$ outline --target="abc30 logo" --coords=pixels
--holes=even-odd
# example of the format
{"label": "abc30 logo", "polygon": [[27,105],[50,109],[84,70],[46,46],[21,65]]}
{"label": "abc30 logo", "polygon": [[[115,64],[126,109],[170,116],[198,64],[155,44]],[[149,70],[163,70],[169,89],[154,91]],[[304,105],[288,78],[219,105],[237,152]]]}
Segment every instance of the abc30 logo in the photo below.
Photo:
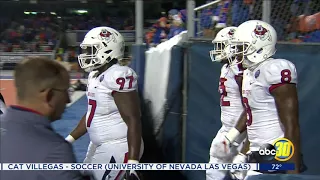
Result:
{"label": "abc30 logo", "polygon": [[286,161],[290,160],[294,153],[294,148],[293,143],[289,140],[285,138],[280,138],[273,143],[273,145],[269,144],[266,144],[260,147],[259,152],[259,154],[263,159],[264,160],[270,161],[275,159],[275,160],[283,162]]}

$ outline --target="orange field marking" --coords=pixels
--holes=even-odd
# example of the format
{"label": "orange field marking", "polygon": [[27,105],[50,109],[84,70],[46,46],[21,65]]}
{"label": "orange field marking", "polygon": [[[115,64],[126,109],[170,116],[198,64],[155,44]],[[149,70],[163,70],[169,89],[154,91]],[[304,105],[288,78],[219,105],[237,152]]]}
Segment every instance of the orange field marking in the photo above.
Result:
{"label": "orange field marking", "polygon": [[[10,79],[5,79],[7,80],[1,79],[0,80],[0,89],[1,93],[5,99],[6,105],[12,105],[16,104],[16,89],[14,85],[14,80]],[[71,83],[75,82],[75,80],[71,80]]]}

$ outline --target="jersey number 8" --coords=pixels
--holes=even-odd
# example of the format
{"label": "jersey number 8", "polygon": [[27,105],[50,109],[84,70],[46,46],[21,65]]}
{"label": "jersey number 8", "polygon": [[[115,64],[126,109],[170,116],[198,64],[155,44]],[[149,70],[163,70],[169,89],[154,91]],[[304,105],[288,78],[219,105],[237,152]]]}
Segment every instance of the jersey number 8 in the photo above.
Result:
{"label": "jersey number 8", "polygon": [[249,105],[248,99],[245,97],[243,97],[243,103],[245,107],[247,118],[247,124],[246,122],[247,126],[250,126],[252,123],[252,113],[251,109]]}
{"label": "jersey number 8", "polygon": [[281,71],[281,82],[284,83],[290,83],[292,79],[291,75],[291,71],[289,69],[285,69]]}

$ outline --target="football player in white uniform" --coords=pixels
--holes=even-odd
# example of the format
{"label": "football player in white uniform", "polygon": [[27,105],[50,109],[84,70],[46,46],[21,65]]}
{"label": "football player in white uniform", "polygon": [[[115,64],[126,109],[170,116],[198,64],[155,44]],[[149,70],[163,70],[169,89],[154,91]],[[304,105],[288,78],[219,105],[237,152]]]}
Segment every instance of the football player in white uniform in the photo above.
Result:
{"label": "football player in white uniform", "polygon": [[[274,28],[269,24],[265,22],[257,20],[250,20],[240,25],[235,32],[234,38],[229,45],[236,47],[237,51],[234,52],[240,62],[233,61],[234,64],[242,63],[243,67],[246,68],[243,79],[242,90],[243,101],[245,105],[247,116],[246,128],[242,125],[237,126],[237,130],[241,132],[247,129],[248,138],[250,142],[250,153],[249,158],[250,162],[259,162],[265,159],[257,153],[261,147],[267,144],[273,144],[278,138],[286,138],[293,142],[294,148],[294,153],[290,161],[295,163],[295,170],[286,173],[299,173],[301,161],[300,158],[300,129],[298,115],[299,108],[298,108],[297,83],[297,74],[295,66],[292,62],[284,59],[274,59],[272,57],[276,51],[277,34]],[[267,172],[261,172],[249,171],[247,176],[258,174]]]}
{"label": "football player in white uniform", "polygon": [[[124,55],[124,40],[121,34],[117,31],[109,27],[97,27],[88,32],[80,46],[84,53],[79,55],[79,64],[81,68],[90,73],[88,79],[87,91],[88,105],[87,113],[83,117],[76,128],[70,134],[65,140],[72,142],[88,132],[91,140],[89,145],[85,163],[138,163],[143,153],[143,143],[141,134],[140,105],[137,89],[137,76],[135,72],[127,66],[121,66],[118,62],[122,60]],[[126,179],[140,179],[135,171],[125,172],[116,170],[108,171],[97,170],[92,172],[96,180],[118,180],[123,179],[126,173]]]}
{"label": "football player in white uniform", "polygon": [[6,111],[6,107],[4,98],[0,92],[0,114],[4,114]]}
{"label": "football player in white uniform", "polygon": [[[210,158],[209,163],[231,163],[234,156],[238,154],[238,150],[247,134],[244,133],[237,138],[232,133],[228,133],[228,131],[234,132],[234,127],[239,119],[244,118],[244,123],[246,120],[245,111],[242,103],[241,90],[242,79],[243,71],[241,64],[237,66],[230,66],[227,56],[228,56],[228,53],[225,53],[225,47],[227,47],[228,43],[233,37],[236,27],[228,27],[219,31],[215,38],[212,42],[214,45],[214,49],[210,51],[210,56],[213,62],[219,62],[224,64],[221,70],[219,85],[219,92],[221,95],[220,101],[221,111],[221,118],[222,126],[216,135],[212,142],[210,150]],[[227,171],[222,171],[211,169],[206,171],[206,180],[220,180],[225,179],[227,175]],[[221,143],[225,138],[229,139],[234,142],[230,149],[226,153],[224,148],[221,149]]]}

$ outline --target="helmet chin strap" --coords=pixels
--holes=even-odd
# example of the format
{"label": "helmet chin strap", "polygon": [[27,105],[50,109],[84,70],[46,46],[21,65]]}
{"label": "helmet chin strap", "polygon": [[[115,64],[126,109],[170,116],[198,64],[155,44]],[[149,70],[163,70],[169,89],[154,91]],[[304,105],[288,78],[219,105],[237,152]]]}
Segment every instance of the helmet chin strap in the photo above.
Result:
{"label": "helmet chin strap", "polygon": [[258,65],[262,62],[256,63],[251,62],[248,58],[244,57],[244,59],[242,63],[243,67],[250,70],[251,71],[253,71],[257,66],[258,68]]}
{"label": "helmet chin strap", "polygon": [[250,60],[246,59],[243,61],[250,62],[250,64],[246,65],[243,64],[244,68],[246,68],[250,70],[251,71],[255,70],[258,66],[264,62],[268,61],[270,58],[267,59],[258,63],[252,63]]}
{"label": "helmet chin strap", "polygon": [[243,63],[244,68],[246,68],[250,70],[251,71],[253,71],[255,69],[262,63],[269,60],[275,52],[275,50],[269,57],[265,58],[262,59],[265,59],[257,63],[254,63],[251,61],[246,57],[245,56],[243,61],[246,63]]}

